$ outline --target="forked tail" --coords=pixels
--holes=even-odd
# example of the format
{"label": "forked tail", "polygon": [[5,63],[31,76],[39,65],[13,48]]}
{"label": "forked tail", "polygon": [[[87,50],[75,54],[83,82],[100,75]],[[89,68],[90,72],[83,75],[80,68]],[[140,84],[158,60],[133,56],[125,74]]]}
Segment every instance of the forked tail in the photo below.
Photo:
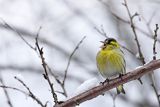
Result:
{"label": "forked tail", "polygon": [[125,93],[125,89],[124,91],[123,85],[119,85],[116,89],[117,89],[117,94],[123,93],[124,95]]}

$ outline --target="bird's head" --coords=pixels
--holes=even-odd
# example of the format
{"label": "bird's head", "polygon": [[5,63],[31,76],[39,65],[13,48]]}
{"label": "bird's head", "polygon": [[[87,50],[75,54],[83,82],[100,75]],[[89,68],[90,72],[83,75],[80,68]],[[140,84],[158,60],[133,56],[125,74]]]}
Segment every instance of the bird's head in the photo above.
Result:
{"label": "bird's head", "polygon": [[104,44],[100,47],[104,50],[107,50],[105,49],[109,50],[116,49],[116,48],[120,48],[120,46],[118,42],[113,38],[109,38],[105,39],[105,41],[99,41],[103,43]]}

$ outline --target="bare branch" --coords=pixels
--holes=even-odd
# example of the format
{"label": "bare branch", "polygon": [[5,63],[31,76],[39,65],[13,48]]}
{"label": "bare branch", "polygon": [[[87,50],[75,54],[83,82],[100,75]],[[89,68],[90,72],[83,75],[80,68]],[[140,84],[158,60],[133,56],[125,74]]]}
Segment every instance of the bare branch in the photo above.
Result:
{"label": "bare branch", "polygon": [[15,79],[19,81],[28,91],[29,92],[29,96],[33,99],[42,107],[47,107],[44,105],[43,104],[32,92],[29,88],[22,80],[15,76]]}
{"label": "bare branch", "polygon": [[51,91],[55,104],[59,103],[58,102],[58,99],[54,89],[53,86],[53,82],[52,84],[48,74],[47,68],[46,64],[47,65],[45,61],[45,59],[43,55],[44,53],[43,52],[43,48],[40,48],[38,41],[38,36],[39,36],[37,33],[36,42],[37,43],[35,43],[37,47],[41,60],[42,66],[44,70],[44,74],[43,75],[44,77],[47,81],[50,87]]}
{"label": "bare branch", "polygon": [[81,45],[83,41],[86,37],[87,36],[84,36],[77,45],[69,57],[68,63],[67,64],[67,68],[66,66],[64,77],[62,83],[65,88],[66,77],[67,78],[68,69],[70,65],[71,60],[74,54],[78,49],[80,45]]}
{"label": "bare branch", "polygon": [[[155,79],[154,72],[151,72],[153,73],[149,73],[151,74],[149,75],[151,79],[152,83],[151,85],[153,88],[157,98],[159,107],[160,107],[160,100],[157,88],[156,87]],[[157,35],[159,27],[158,28],[158,24],[156,24],[156,27],[154,31],[154,35],[153,38],[154,36],[153,50],[153,60],[156,60],[156,56],[157,52],[156,53],[156,48],[157,36],[159,35]]]}
{"label": "bare branch", "polygon": [[[28,96],[34,100],[38,103],[39,102],[41,101],[36,101],[37,100],[39,99],[34,99],[37,97],[32,97],[34,96],[30,93],[28,93],[24,91],[17,88],[4,85],[0,85],[1,88],[15,90],[13,91],[17,91],[27,96]],[[41,107],[47,107],[48,100],[45,105],[42,106],[42,102],[41,105],[40,103]]]}
{"label": "bare branch", "polygon": [[[6,98],[7,98],[7,102],[10,107],[13,107],[13,105],[10,98],[7,90],[5,89],[7,88],[3,88]],[[4,82],[2,76],[0,74],[0,81],[2,84],[3,86],[4,84]]]}
{"label": "bare branch", "polygon": [[[32,45],[31,47],[31,43],[30,45],[28,41],[27,43],[27,39],[26,41],[25,39],[18,30],[17,30],[12,27],[2,19],[4,23],[2,27],[4,27],[4,26],[8,29],[16,33],[16,35],[17,33],[19,37],[20,36],[23,41],[32,49],[37,52],[36,50],[36,46],[34,49]],[[58,81],[58,79],[55,75],[54,73],[53,75],[53,73],[47,64],[46,65],[51,75],[54,77],[58,84],[60,84],[60,86],[61,86],[63,91],[63,95],[67,97],[67,94],[62,82],[61,83],[59,79]],[[40,29],[39,27],[36,37],[37,36],[36,38],[40,38],[38,37],[40,32],[40,31],[42,27],[40,25]],[[50,45],[54,47],[54,48],[57,46],[53,46],[50,42],[49,45],[48,42],[46,43],[48,44],[50,47]],[[32,35],[29,33],[30,36],[35,36],[33,35]],[[43,42],[41,38],[40,40],[42,42]]]}
{"label": "bare branch", "polygon": [[31,96],[29,94],[24,91],[17,88],[4,85],[0,85],[1,88],[9,89],[17,91],[22,93],[28,96]]}
{"label": "bare branch", "polygon": [[156,53],[157,55],[156,48],[157,36],[158,30],[159,28],[157,23],[156,25],[156,29],[154,31],[154,37],[153,50],[153,60],[156,60]]}
{"label": "bare branch", "polygon": [[136,13],[133,15],[132,16],[129,10],[129,6],[128,8],[127,2],[128,1],[124,0],[124,4],[122,4],[126,7],[130,20],[130,24],[135,37],[135,41],[137,45],[139,56],[142,63],[143,64],[145,64],[145,60],[142,52],[140,46],[137,34],[135,28],[134,21],[133,23],[133,18],[139,14]]}
{"label": "bare branch", "polygon": [[120,85],[121,84],[123,84],[133,80],[135,80],[146,74],[151,72],[156,69],[160,68],[160,59],[158,60],[154,60],[147,64],[145,64],[145,65],[130,72],[120,78],[119,77],[111,80],[109,83],[107,82],[103,84],[101,84],[93,88],[78,95],[69,99],[68,100],[63,102],[62,104],[56,105],[54,106],[57,107],[72,107],[78,105],[76,104],[80,104],[85,101],[90,100],[98,96],[103,94],[105,92]]}
{"label": "bare branch", "polygon": [[54,92],[57,92],[65,96],[66,98],[67,96],[67,92],[63,84],[58,78],[52,71],[50,67],[49,67],[47,63],[46,65],[48,69],[49,73],[51,73],[51,75],[55,78],[56,82],[60,85],[63,91],[64,92],[56,91]]}
{"label": "bare branch", "polygon": [[[20,28],[13,26],[12,26],[7,23],[8,25],[15,29],[16,30],[13,30],[7,27],[6,29],[6,25],[1,23],[0,24],[0,28],[5,28],[5,29],[10,31],[14,33],[18,36],[20,36],[16,34],[21,34],[22,37],[27,41],[25,38],[25,37],[28,38],[32,39],[32,40],[36,38],[36,34],[33,32],[28,31],[25,29]],[[44,38],[39,37],[39,42],[44,44],[53,49],[55,49],[60,52],[62,52],[60,53],[66,56],[69,56],[71,54],[62,48],[64,47],[61,47],[57,45],[52,42],[51,42]],[[74,57],[73,60],[79,62],[79,65],[84,68],[87,69],[83,64],[80,63],[82,63],[80,59],[76,57]],[[34,48],[36,47],[33,47],[28,41],[28,45],[29,44]]]}
{"label": "bare branch", "polygon": [[149,36],[153,39],[155,39],[153,37],[153,33],[151,28],[150,25],[152,21],[154,16],[155,16],[157,11],[154,11],[149,20],[148,22],[145,17],[142,15],[141,16],[143,19],[150,34]]}
{"label": "bare branch", "polygon": [[150,25],[153,19],[157,12],[157,10],[155,10],[151,16],[148,22],[147,21],[147,25]]}
{"label": "bare branch", "polygon": [[16,33],[17,33],[17,34],[24,42],[25,43],[32,49],[35,50],[36,48],[31,45],[22,35],[20,32],[19,32],[14,28],[10,25],[4,20],[1,18],[0,18],[3,22],[5,27],[11,30]]}
{"label": "bare branch", "polygon": [[[131,17],[133,21],[134,17],[139,16],[140,15],[136,12],[137,13],[134,13]],[[129,8],[128,7],[128,9],[129,9]]]}
{"label": "bare branch", "polygon": [[[156,90],[155,81],[154,83],[152,82],[151,86],[152,86],[156,95],[158,102],[158,107],[160,107],[160,100],[159,96],[160,96],[157,89]],[[155,76],[153,74],[151,76]],[[153,77],[151,78],[155,79]],[[153,80],[152,79],[152,81],[153,81]]]}
{"label": "bare branch", "polygon": [[[9,64],[7,65],[0,65],[0,72],[8,72],[8,70],[16,71],[21,72],[29,72],[37,74],[42,74],[44,71],[38,67],[32,66],[22,66],[11,64],[12,65]],[[83,82],[82,78],[81,78],[77,76],[76,77],[72,75],[68,75],[67,78],[71,80],[75,81],[79,83],[82,83]],[[49,70],[49,74],[53,76],[54,77],[53,75],[55,75],[55,76],[58,80],[58,76],[63,78],[64,76],[64,74],[63,73],[58,71],[53,71],[55,72],[51,71],[51,73]],[[95,75],[94,72],[90,75]]]}
{"label": "bare branch", "polygon": [[[101,0],[98,0],[108,8],[110,9],[112,15],[117,19],[122,22],[126,24],[130,24],[130,21],[126,20],[119,16],[111,10],[109,5],[108,4]],[[142,33],[148,37],[152,39],[154,39],[153,36],[138,26],[134,25],[136,30]],[[150,24],[153,18],[154,17],[156,12],[155,11],[152,15],[152,16],[148,22],[146,21],[145,21],[148,29],[151,33],[152,31],[151,30],[148,26],[148,24]],[[160,42],[160,39],[157,38],[157,41]],[[145,20],[143,16],[142,18]],[[123,3],[123,5],[124,5],[124,4]]]}
{"label": "bare branch", "polygon": [[99,29],[96,27],[94,27],[97,32],[106,38],[109,38],[104,30],[103,25],[101,25],[101,29]]}

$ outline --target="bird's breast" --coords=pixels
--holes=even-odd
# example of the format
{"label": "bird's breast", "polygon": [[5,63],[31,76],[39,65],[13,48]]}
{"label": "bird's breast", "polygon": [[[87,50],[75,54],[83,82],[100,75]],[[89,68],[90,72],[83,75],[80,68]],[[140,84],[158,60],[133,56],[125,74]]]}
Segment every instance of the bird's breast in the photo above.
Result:
{"label": "bird's breast", "polygon": [[121,52],[116,50],[117,51],[102,51],[97,54],[97,60],[96,58],[97,62],[97,66],[99,70],[99,71],[103,77],[107,78],[111,77],[116,76],[121,73],[123,72],[123,62],[124,64],[123,59],[124,61],[123,56]]}

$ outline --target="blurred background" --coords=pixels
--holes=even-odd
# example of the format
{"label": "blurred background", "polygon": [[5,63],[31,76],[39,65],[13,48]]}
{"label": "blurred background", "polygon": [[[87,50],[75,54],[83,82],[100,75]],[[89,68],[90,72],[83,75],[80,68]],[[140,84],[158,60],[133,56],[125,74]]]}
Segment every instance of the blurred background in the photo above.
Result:
{"label": "blurred background", "polygon": [[[60,100],[66,100],[75,94],[77,88],[84,82],[94,78],[99,78],[99,75],[97,71],[96,60],[95,60],[97,52],[100,50],[101,43],[99,42],[105,39],[104,34],[108,35],[106,36],[115,38],[122,45],[131,51],[130,52],[123,48],[127,65],[127,72],[132,70],[142,65],[138,57],[137,45],[134,39],[134,35],[129,23],[130,20],[124,4],[123,6],[124,0],[0,0],[0,73],[1,85],[15,87],[24,91],[28,92],[23,86],[23,85],[14,78],[16,76],[22,79],[23,81],[30,89],[44,104],[48,101],[47,107],[53,107],[53,101],[49,86],[43,75],[43,69],[41,65],[41,61],[37,53],[26,44],[16,32],[19,32],[26,41],[35,48],[35,38],[40,26],[42,27],[39,34],[39,43],[42,48],[43,46],[44,55],[46,62],[60,81],[62,81],[64,76],[64,72],[67,66],[68,60],[75,47],[84,36],[87,36],[76,51],[71,60],[65,85],[67,93],[67,98],[63,95],[57,92],[58,98]],[[116,91],[114,89],[102,96],[97,97],[91,100],[80,104],[80,107],[96,107],[100,105],[103,107],[114,107],[112,106],[121,107],[159,107],[157,98],[152,86],[149,76],[142,76],[143,86],[136,80],[125,84],[124,87],[126,91],[126,95],[119,95],[114,102],[113,95]],[[136,30],[143,54],[147,63],[153,59],[153,39],[155,24],[160,24],[160,11],[159,13],[160,5],[160,0],[127,0],[129,9],[132,15],[136,12],[140,14],[133,19],[136,27]],[[33,99],[17,91],[9,89],[6,89],[13,107],[41,107]],[[7,102],[6,95],[3,88],[0,88],[0,107],[11,107]],[[160,87],[159,83],[160,73],[155,71],[154,76],[157,91],[160,93]],[[61,86],[56,82],[54,77],[50,76],[56,91],[62,91]],[[158,31],[158,39],[156,48],[157,50],[157,59],[160,58],[160,37]],[[4,21],[14,28],[14,31],[5,25]]]}

